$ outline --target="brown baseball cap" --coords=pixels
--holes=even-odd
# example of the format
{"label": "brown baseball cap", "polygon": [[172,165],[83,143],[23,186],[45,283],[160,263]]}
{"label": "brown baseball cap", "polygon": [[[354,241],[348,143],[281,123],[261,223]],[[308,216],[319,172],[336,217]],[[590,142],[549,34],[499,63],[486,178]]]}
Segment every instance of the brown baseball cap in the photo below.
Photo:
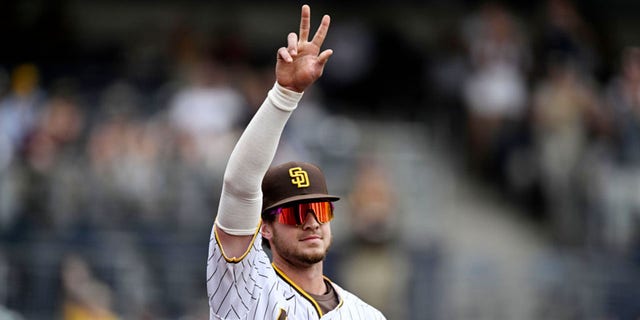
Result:
{"label": "brown baseball cap", "polygon": [[317,200],[338,201],[340,197],[328,194],[325,178],[323,173],[319,167],[313,164],[305,162],[297,162],[293,161],[271,167],[266,173],[262,183],[263,201],[262,212],[269,210],[288,203],[309,200]]}

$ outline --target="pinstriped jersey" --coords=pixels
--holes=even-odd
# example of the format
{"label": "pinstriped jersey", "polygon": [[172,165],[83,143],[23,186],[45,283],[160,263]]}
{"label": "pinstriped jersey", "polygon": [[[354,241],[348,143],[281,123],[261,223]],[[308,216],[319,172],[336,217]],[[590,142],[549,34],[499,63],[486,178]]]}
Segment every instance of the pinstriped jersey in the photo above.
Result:
{"label": "pinstriped jersey", "polygon": [[317,302],[276,267],[272,265],[269,258],[262,248],[262,238],[258,231],[254,236],[251,246],[243,256],[237,259],[228,259],[224,254],[218,242],[214,227],[209,247],[209,255],[207,263],[207,286],[210,314],[210,319],[225,319],[229,320],[244,319],[258,320],[267,319],[271,320],[294,319],[377,320],[386,319],[380,312],[351,293],[330,282],[339,297],[339,304],[335,309],[324,314]]}

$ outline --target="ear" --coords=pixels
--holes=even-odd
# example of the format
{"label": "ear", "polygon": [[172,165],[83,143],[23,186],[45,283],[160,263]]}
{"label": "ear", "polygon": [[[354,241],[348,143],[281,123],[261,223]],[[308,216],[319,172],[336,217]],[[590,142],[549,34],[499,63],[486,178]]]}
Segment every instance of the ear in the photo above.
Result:
{"label": "ear", "polygon": [[273,227],[270,223],[264,222],[263,222],[261,226],[261,232],[262,236],[264,239],[271,240],[271,239],[273,235]]}

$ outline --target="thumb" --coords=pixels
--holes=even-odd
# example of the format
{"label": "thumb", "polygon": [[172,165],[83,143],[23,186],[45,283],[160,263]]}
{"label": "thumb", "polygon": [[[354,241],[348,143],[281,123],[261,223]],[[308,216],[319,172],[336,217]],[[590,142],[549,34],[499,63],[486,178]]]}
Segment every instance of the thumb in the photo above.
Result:
{"label": "thumb", "polygon": [[331,49],[327,49],[320,53],[318,57],[318,61],[323,65],[325,64],[332,55],[333,54],[333,50]]}

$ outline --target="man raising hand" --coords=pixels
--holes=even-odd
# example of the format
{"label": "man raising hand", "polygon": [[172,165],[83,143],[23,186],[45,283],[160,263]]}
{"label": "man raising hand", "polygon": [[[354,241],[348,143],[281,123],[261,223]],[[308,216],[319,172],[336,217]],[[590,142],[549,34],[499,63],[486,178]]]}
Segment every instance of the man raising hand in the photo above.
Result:
{"label": "man raising hand", "polygon": [[[287,46],[277,51],[276,82],[238,141],[227,164],[219,207],[210,242],[207,266],[207,287],[211,319],[386,319],[380,312],[323,276],[323,261],[332,239],[330,223],[334,214],[332,202],[340,198],[328,193],[324,175],[317,166],[304,162],[290,162],[269,168],[274,156],[284,127],[291,114],[296,108],[305,90],[322,75],[325,65],[333,52],[329,49],[320,51],[329,28],[330,17],[325,14],[316,33],[309,42],[311,8],[305,4],[302,8],[299,34],[292,33],[287,36]],[[262,241],[272,250],[273,263],[262,248]]]}

